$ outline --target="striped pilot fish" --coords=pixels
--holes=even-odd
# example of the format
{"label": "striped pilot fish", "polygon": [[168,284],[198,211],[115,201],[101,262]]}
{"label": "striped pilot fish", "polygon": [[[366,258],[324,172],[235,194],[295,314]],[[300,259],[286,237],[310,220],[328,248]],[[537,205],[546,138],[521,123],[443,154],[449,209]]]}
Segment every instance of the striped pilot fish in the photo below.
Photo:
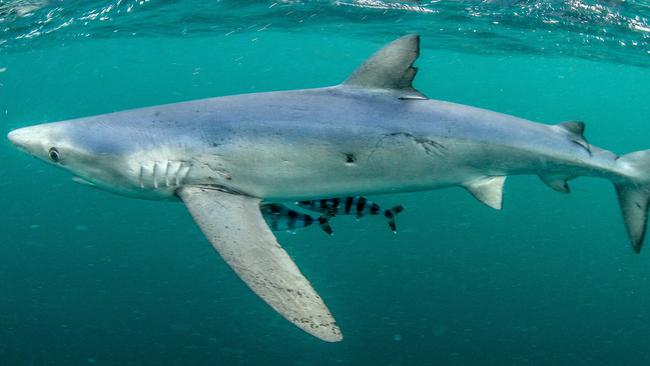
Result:
{"label": "striped pilot fish", "polygon": [[335,198],[297,202],[299,206],[312,211],[321,213],[330,216],[335,216],[338,214],[355,214],[358,219],[366,215],[383,215],[388,221],[388,225],[395,234],[397,231],[396,227],[395,216],[404,210],[403,206],[399,205],[389,209],[383,209],[378,204],[371,201],[362,196],[350,196],[343,198]]}
{"label": "striped pilot fish", "polygon": [[301,213],[291,209],[281,204],[273,203],[260,205],[260,209],[265,219],[269,224],[272,231],[289,231],[309,226],[316,222],[318,222],[319,227],[327,234],[332,235],[333,231],[328,221],[328,216],[321,216],[315,219],[310,215]]}

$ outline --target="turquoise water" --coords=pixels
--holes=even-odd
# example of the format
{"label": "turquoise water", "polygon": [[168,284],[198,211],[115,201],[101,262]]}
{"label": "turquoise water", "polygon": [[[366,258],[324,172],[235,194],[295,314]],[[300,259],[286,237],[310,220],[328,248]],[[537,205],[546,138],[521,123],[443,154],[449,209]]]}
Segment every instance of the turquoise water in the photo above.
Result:
{"label": "turquoise water", "polygon": [[[402,203],[407,210],[398,217],[399,235],[393,235],[382,218],[337,217],[333,224],[336,234],[328,238],[316,226],[277,237],[326,301],[345,334],[343,343],[323,343],[292,326],[255,297],[219,258],[179,203],[142,201],[117,196],[72,183],[69,174],[22,154],[6,141],[0,145],[0,204],[4,217],[0,237],[0,365],[250,365],[496,365],[555,364],[578,365],[647,365],[650,361],[647,339],[650,329],[650,261],[647,250],[635,256],[628,243],[611,183],[587,178],[571,181],[571,195],[555,193],[534,177],[509,177],[502,212],[489,210],[459,188],[419,193],[369,197],[387,207]],[[547,123],[583,119],[590,143],[621,153],[650,148],[650,22],[647,2],[589,1],[541,2],[522,1],[402,3],[371,1],[315,2],[153,1],[0,1],[0,123],[3,133],[26,125],[209,96],[332,85],[342,81],[362,60],[383,44],[405,33],[420,32],[423,46],[415,86],[429,97],[478,106]]]}

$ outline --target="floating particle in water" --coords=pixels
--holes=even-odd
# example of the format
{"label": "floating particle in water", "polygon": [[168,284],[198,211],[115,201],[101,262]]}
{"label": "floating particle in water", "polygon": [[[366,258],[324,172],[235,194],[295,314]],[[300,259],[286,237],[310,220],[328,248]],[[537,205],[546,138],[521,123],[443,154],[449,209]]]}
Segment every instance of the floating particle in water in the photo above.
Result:
{"label": "floating particle in water", "polygon": [[396,342],[400,342],[402,339],[402,338],[401,334],[394,334],[393,336],[393,340]]}
{"label": "floating particle in water", "polygon": [[39,225],[37,224],[32,224],[31,226],[30,224],[30,229],[35,229],[39,228]]}
{"label": "floating particle in water", "polygon": [[445,335],[447,331],[447,327],[444,325],[439,325],[434,328],[434,336],[439,337],[443,336]]}
{"label": "floating particle in water", "polygon": [[6,71],[8,69],[5,67],[0,67],[0,73],[2,73]]}
{"label": "floating particle in water", "polygon": [[89,228],[85,225],[79,224],[75,226],[75,230],[78,231],[87,231],[88,229]]}
{"label": "floating particle in water", "polygon": [[91,364],[96,364],[96,359],[92,358],[87,358],[87,360],[86,361]]}

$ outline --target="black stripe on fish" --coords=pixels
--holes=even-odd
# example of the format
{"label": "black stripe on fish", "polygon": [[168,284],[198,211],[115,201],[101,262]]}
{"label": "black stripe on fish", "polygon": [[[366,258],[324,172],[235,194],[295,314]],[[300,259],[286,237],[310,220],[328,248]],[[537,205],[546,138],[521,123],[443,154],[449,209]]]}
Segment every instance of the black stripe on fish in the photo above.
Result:
{"label": "black stripe on fish", "polygon": [[364,216],[364,211],[367,200],[365,197],[355,197],[356,201],[356,218],[360,218]]}
{"label": "black stripe on fish", "polygon": [[265,204],[260,207],[260,209],[264,217],[269,224],[271,231],[291,230],[308,226],[312,224],[314,220],[310,215],[306,215],[290,209],[280,204]]}
{"label": "black stripe on fish", "polygon": [[[294,210],[290,209],[283,205],[272,203],[261,205],[260,209],[263,215],[272,231],[290,231],[299,228],[303,228],[311,225],[317,220],[320,228],[329,235],[332,235],[333,231],[331,227],[327,216],[322,216],[315,220],[311,215],[301,213]],[[309,203],[309,201],[304,201],[304,203]]]}
{"label": "black stripe on fish", "polygon": [[298,218],[299,213],[293,210],[288,210],[287,214],[288,218],[288,225],[289,229],[294,229],[295,227],[296,221]]}
{"label": "black stripe on fish", "polygon": [[354,198],[352,197],[346,197],[345,202],[345,214],[349,214],[353,204]]}
{"label": "black stripe on fish", "polygon": [[329,213],[330,215],[335,216],[337,213],[338,215],[338,211],[340,204],[340,199],[338,198],[335,198],[331,199],[332,204]]}
{"label": "black stripe on fish", "polygon": [[351,214],[354,206],[356,217],[361,219],[367,212],[371,215],[377,215],[382,214],[385,216],[392,231],[396,232],[395,216],[399,213],[403,211],[404,207],[400,205],[387,210],[382,208],[378,204],[368,200],[364,197],[360,196],[350,196],[343,198],[336,198],[313,201],[302,201],[298,203],[301,207],[325,214],[328,216],[335,216],[338,212],[342,201],[344,201],[343,210],[344,214]]}

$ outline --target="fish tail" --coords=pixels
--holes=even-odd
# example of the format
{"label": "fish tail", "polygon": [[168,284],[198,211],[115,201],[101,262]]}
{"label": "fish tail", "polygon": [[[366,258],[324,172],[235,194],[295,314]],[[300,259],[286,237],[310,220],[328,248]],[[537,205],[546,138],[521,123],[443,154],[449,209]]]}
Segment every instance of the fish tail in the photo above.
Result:
{"label": "fish tail", "polygon": [[365,210],[367,202],[368,202],[366,198],[361,196],[357,197],[353,197],[356,203],[356,218],[358,219],[362,218],[365,214]]}
{"label": "fish tail", "polygon": [[333,217],[337,215],[338,214],[341,201],[341,199],[339,198],[333,198],[330,200],[331,204],[327,213],[329,217]]}
{"label": "fish tail", "polygon": [[387,218],[389,227],[390,227],[393,232],[393,233],[397,233],[396,223],[395,220],[395,216],[400,213],[404,210],[404,206],[403,205],[399,205],[389,209],[385,210],[383,215]]}
{"label": "fish tail", "polygon": [[344,213],[346,214],[350,214],[351,210],[355,200],[354,197],[349,196],[351,197],[345,197],[344,209]]}
{"label": "fish tail", "polygon": [[329,235],[331,235],[333,234],[333,230],[329,223],[329,219],[328,216],[321,216],[318,218],[319,226],[323,231]]}

